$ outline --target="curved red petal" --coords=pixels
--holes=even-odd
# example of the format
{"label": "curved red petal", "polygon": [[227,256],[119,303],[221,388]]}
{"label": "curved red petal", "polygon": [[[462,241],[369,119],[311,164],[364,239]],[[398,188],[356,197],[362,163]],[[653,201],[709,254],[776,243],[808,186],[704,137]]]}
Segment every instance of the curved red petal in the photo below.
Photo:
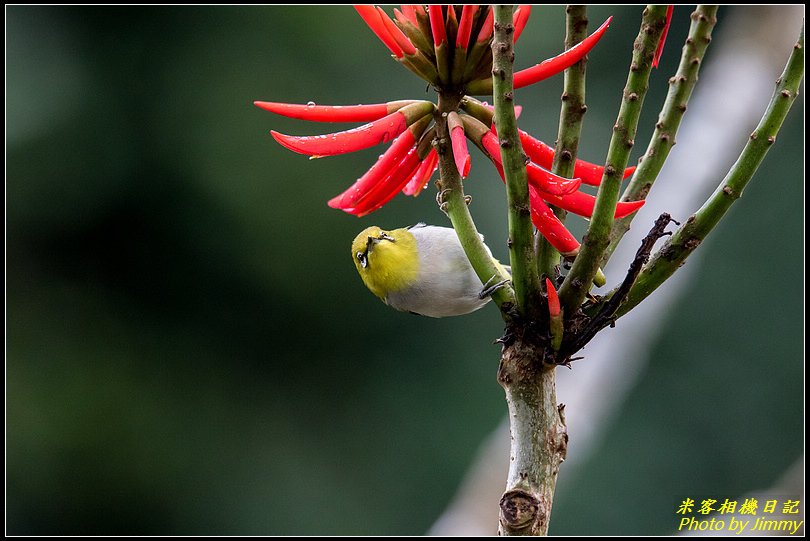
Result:
{"label": "curved red petal", "polygon": [[404,114],[399,110],[378,120],[350,130],[329,134],[314,136],[292,136],[273,131],[271,133],[278,143],[292,151],[312,156],[328,156],[352,152],[390,141],[405,131],[407,127],[407,122]]}
{"label": "curved red petal", "polygon": [[412,24],[416,27],[418,27],[418,23],[415,10],[416,10],[416,5],[401,5],[402,11],[403,16]]}
{"label": "curved red petal", "polygon": [[485,134],[482,138],[481,144],[484,148],[490,155],[494,162],[501,164],[500,148],[497,137],[494,133],[490,131]]}
{"label": "curved red petal", "polygon": [[521,88],[535,83],[561,72],[577,62],[585,56],[597,43],[608,28],[613,17],[610,17],[593,33],[581,42],[557,56],[546,60],[532,67],[519,71],[514,74],[514,88]]}
{"label": "curved red petal", "polygon": [[322,122],[368,122],[377,120],[389,114],[387,103],[359,105],[335,106],[308,104],[294,104],[274,102],[254,101],[254,105],[263,109],[286,117],[304,120]]}
{"label": "curved red petal", "polygon": [[580,244],[576,238],[570,233],[543,200],[540,195],[534,187],[529,186],[529,191],[532,222],[541,234],[547,239],[550,244],[562,254],[568,256],[574,255],[578,253]]}
{"label": "curved red petal", "polygon": [[400,192],[410,180],[420,164],[417,148],[414,146],[396,165],[391,171],[389,175],[381,181],[352,207],[344,207],[343,210],[359,217],[364,216],[384,206]]}
{"label": "curved red petal", "polygon": [[468,48],[471,35],[473,20],[479,6],[477,5],[464,5],[462,9],[462,15],[459,24],[456,42],[456,46],[464,49]]}
{"label": "curved red petal", "polygon": [[442,42],[447,41],[445,27],[444,18],[441,5],[429,5],[428,10],[430,23],[434,45],[438,47]]}
{"label": "curved red petal", "polygon": [[524,151],[531,160],[537,164],[548,169],[552,166],[554,154],[554,149],[545,143],[535,138],[523,130],[519,130],[519,135],[521,142]]}
{"label": "curved red petal", "polygon": [[462,126],[458,126],[451,131],[451,139],[453,155],[457,169],[462,178],[466,178],[469,173],[471,161],[466,141],[466,137]]}
{"label": "curved red petal", "polygon": [[364,21],[374,33],[398,59],[403,56],[403,51],[390,34],[382,20],[378,11],[372,5],[354,5],[355,9]]}
{"label": "curved red petal", "polygon": [[530,5],[520,5],[515,11],[513,15],[514,37],[514,42],[516,44],[527,23],[530,15],[532,6]]}
{"label": "curved red petal", "polygon": [[621,219],[638,210],[645,204],[646,200],[639,200],[637,201],[621,202],[621,201],[617,203],[616,211],[614,215],[614,219]]}
{"label": "curved red petal", "polygon": [[493,36],[494,15],[493,11],[490,7],[487,15],[481,28],[476,39],[477,43],[482,43],[489,40]]}
{"label": "curved red petal", "polygon": [[405,34],[395,24],[381,7],[377,7],[380,18],[387,30],[391,38],[395,40],[397,44],[405,55],[412,55],[416,54],[416,49]]}
{"label": "curved red petal", "polygon": [[553,284],[549,278],[545,278],[546,285],[546,289],[548,298],[548,302],[549,314],[551,318],[559,317],[561,312],[559,298],[556,290]]}
{"label": "curved red petal", "polygon": [[[586,193],[579,191],[563,196],[558,196],[540,191],[539,194],[545,201],[565,210],[584,217],[591,217],[595,206],[596,197]],[[620,219],[636,211],[644,205],[645,201],[640,199],[640,201],[624,202],[618,202],[614,215],[614,219]]]}
{"label": "curved red petal", "polygon": [[422,162],[416,172],[403,189],[403,194],[415,197],[419,195],[426,185],[438,166],[438,155],[434,147]]}
{"label": "curved red petal", "polygon": [[407,130],[397,138],[394,142],[369,170],[349,188],[341,194],[329,201],[329,207],[342,209],[354,207],[361,200],[369,194],[380,181],[387,177],[396,166],[405,156],[410,148],[414,147],[416,139],[411,131]]}
{"label": "curved red petal", "polygon": [[635,172],[636,168],[636,166],[631,166],[626,168],[623,175],[623,179],[627,179],[628,178]]}
{"label": "curved red petal", "polygon": [[673,13],[674,9],[674,5],[668,5],[666,16],[666,20],[665,25],[656,50],[652,63],[652,67],[657,68],[660,59],[662,55],[668,32],[670,26]]}
{"label": "curved red petal", "polygon": [[[527,155],[534,162],[544,168],[548,169],[552,167],[555,152],[553,147],[533,137],[523,130],[519,131],[522,146]],[[579,159],[575,160],[574,176],[580,178],[584,184],[595,186],[600,186],[605,167]],[[637,166],[632,166],[625,169],[623,178],[627,178],[632,175]]]}
{"label": "curved red petal", "polygon": [[575,191],[580,187],[582,180],[578,178],[568,179],[555,174],[531,162],[527,164],[526,169],[529,182],[534,184],[538,189],[550,194],[561,196],[569,194]]}

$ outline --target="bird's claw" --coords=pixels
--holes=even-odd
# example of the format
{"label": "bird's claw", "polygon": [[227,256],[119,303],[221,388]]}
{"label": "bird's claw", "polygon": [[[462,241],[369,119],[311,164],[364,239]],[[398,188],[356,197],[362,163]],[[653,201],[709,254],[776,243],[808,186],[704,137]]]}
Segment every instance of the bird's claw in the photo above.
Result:
{"label": "bird's claw", "polygon": [[478,296],[482,300],[492,295],[496,291],[511,281],[507,279],[505,280],[496,281],[502,276],[495,274],[484,284],[482,289]]}
{"label": "bird's claw", "polygon": [[445,200],[446,194],[452,191],[451,189],[444,189],[437,192],[436,199],[437,204],[442,205],[446,204]]}

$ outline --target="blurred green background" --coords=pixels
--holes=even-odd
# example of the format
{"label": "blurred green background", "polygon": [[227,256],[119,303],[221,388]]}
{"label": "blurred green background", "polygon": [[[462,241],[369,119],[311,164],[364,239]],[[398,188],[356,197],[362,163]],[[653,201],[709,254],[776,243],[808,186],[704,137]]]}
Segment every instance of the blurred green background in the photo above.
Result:
{"label": "blurred green background", "polygon": [[[331,131],[326,127],[277,117],[253,107],[252,100],[363,104],[433,94],[392,60],[350,7],[6,7],[6,173],[7,277],[6,448],[7,534],[420,534],[427,530],[448,502],[479,444],[505,414],[503,394],[495,379],[501,318],[492,306],[461,319],[433,320],[390,311],[364,288],[349,259],[349,242],[366,225],[393,227],[421,221],[444,224],[431,187],[416,201],[401,197],[371,217],[359,220],[325,206],[369,166],[380,150],[312,161],[284,150],[269,138],[269,129],[298,134]],[[668,329],[651,352],[654,360],[623,407],[619,421],[592,457],[576,472],[562,471],[552,533],[666,534],[675,526],[673,502],[705,493],[727,498],[771,484],[803,450],[802,274],[803,106],[800,98],[754,183],[706,247],[697,278],[671,312]],[[589,105],[582,156],[597,162],[605,153],[639,19],[638,8],[594,7],[591,23],[617,16],[589,66]],[[476,219],[497,255],[505,257],[506,226],[502,184],[478,156],[468,186]],[[525,64],[558,53],[564,32],[562,8],[536,8],[519,48]],[[555,140],[561,78],[556,78],[521,93],[525,126],[547,141]],[[688,27],[688,8],[678,8],[661,68],[654,75],[638,141],[647,141]]]}

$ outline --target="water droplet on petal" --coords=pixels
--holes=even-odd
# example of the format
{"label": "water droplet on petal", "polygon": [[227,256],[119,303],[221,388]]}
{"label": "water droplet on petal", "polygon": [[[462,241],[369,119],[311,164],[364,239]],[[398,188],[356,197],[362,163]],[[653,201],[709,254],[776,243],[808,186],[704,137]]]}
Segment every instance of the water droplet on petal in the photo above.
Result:
{"label": "water droplet on petal", "polygon": [[310,101],[306,103],[307,107],[315,107],[316,105],[316,103],[312,101]]}

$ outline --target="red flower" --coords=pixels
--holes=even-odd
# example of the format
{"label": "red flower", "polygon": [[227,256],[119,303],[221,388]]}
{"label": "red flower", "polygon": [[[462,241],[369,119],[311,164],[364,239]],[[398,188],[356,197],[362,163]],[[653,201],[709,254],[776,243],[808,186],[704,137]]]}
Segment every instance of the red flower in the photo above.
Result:
{"label": "red flower", "polygon": [[[463,179],[470,173],[470,158],[466,142],[469,138],[489,157],[503,178],[497,139],[492,124],[493,111],[489,105],[471,98],[470,94],[491,93],[493,14],[490,6],[403,5],[402,10],[394,9],[394,21],[379,7],[359,5],[354,8],[397,61],[441,91],[452,90],[465,96],[458,109],[446,115],[455,164]],[[348,153],[382,143],[392,143],[372,167],[344,192],[329,201],[329,206],[361,217],[380,208],[399,193],[415,196],[422,191],[437,167],[438,155],[432,144],[436,131],[431,125],[439,113],[434,103],[417,100],[400,100],[381,104],[345,106],[300,105],[257,101],[255,105],[280,115],[305,120],[324,122],[367,122],[360,127],[330,134],[311,136],[291,136],[272,131],[274,139],[288,149],[314,157]],[[549,172],[555,154],[551,147],[521,131],[521,142],[530,160],[527,166],[533,222],[540,232],[562,253],[569,256],[578,253],[579,243],[549,209],[547,202],[574,213],[590,217],[596,198],[578,190],[581,183],[598,185],[604,172],[601,166],[577,160],[574,179],[566,179]],[[579,44],[557,56],[514,74],[515,89],[530,85],[561,72],[581,59],[595,46],[610,24],[610,19]],[[518,7],[513,18],[516,42],[528,21],[531,6]],[[644,202],[618,203],[615,216],[619,218],[637,210]],[[627,168],[625,176],[632,174],[634,168]]]}

